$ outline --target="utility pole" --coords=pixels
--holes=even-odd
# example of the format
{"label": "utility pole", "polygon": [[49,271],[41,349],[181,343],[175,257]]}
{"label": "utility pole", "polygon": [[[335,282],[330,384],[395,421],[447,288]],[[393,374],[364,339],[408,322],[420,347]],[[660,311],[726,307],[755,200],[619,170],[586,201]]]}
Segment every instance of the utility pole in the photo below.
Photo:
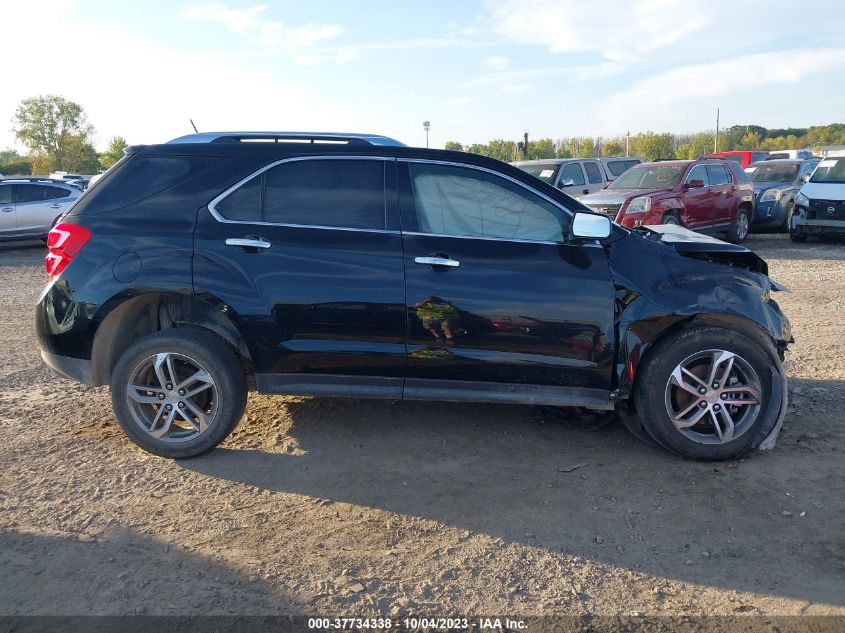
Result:
{"label": "utility pole", "polygon": [[629,155],[629,147],[630,131],[626,131],[626,157],[630,156]]}
{"label": "utility pole", "polygon": [[528,157],[528,133],[527,130],[524,134],[524,148],[523,146],[524,153],[524,157],[527,161]]}
{"label": "utility pole", "polygon": [[720,112],[718,107],[717,107],[716,130],[714,140],[714,153],[718,153],[718,147],[719,127],[719,122]]}
{"label": "utility pole", "polygon": [[429,139],[430,121],[426,120],[424,122],[423,120],[423,125],[426,135],[426,148],[429,148]]}

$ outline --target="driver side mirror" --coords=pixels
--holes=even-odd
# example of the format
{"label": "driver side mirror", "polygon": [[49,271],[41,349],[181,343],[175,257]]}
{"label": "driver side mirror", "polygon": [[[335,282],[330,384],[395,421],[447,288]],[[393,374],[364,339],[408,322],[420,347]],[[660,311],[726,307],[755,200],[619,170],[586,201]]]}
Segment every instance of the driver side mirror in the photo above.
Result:
{"label": "driver side mirror", "polygon": [[800,180],[802,183],[806,183],[809,181],[812,174],[806,174],[802,176]]}
{"label": "driver side mirror", "polygon": [[689,181],[685,184],[685,188],[690,189],[697,188],[701,188],[705,186],[704,179],[694,179]]}
{"label": "driver side mirror", "polygon": [[559,188],[569,187],[570,186],[574,186],[575,182],[571,179],[565,179],[567,180],[562,180],[559,185]]}
{"label": "driver side mirror", "polygon": [[609,237],[611,233],[611,222],[609,218],[603,215],[584,212],[576,212],[573,219],[571,231],[573,238],[592,239],[603,239]]}

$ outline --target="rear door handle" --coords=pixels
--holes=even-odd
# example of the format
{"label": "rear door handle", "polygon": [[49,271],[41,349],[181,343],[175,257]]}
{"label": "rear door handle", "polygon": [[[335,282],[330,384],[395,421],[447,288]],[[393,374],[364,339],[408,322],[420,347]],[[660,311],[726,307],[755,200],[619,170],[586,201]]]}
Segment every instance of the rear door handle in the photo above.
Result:
{"label": "rear door handle", "polygon": [[271,248],[272,244],[268,241],[261,238],[227,238],[225,242],[226,246],[233,246],[248,249],[252,249],[265,250]]}
{"label": "rear door handle", "polygon": [[434,266],[441,266],[455,268],[459,267],[460,263],[459,261],[443,257],[427,256],[429,257],[416,257],[414,261],[418,264]]}
{"label": "rear door handle", "polygon": [[50,205],[50,208],[54,209],[58,209],[62,208],[62,205],[58,204],[54,204]]}

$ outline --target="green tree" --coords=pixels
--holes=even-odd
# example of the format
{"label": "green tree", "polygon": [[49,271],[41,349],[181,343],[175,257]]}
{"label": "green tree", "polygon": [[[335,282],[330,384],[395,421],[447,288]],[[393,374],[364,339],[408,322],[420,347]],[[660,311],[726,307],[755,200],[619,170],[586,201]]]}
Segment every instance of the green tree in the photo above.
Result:
{"label": "green tree", "polygon": [[580,140],[579,147],[579,156],[584,157],[596,157],[596,151],[595,144],[592,138],[586,137]]}
{"label": "green tree", "polygon": [[33,163],[38,162],[39,166],[49,163],[51,169],[60,169],[70,171],[87,171],[80,168],[90,166],[92,148],[91,139],[94,129],[88,122],[82,106],[57,95],[45,95],[23,100],[16,110],[13,129],[18,140],[28,148],[33,158]]}
{"label": "green tree", "polygon": [[454,151],[464,151],[463,145],[461,143],[454,141],[447,141],[445,144],[444,149]]}
{"label": "green tree", "polygon": [[[110,139],[106,151],[99,155],[99,161],[100,165],[103,169],[107,169],[123,157],[125,148],[127,147],[127,142],[123,137],[115,136]],[[459,149],[461,149],[460,144],[457,144]],[[448,144],[446,149],[449,149]]]}
{"label": "green tree", "polygon": [[488,156],[503,161],[508,162],[522,158],[521,154],[518,150],[516,142],[503,139],[494,139],[489,142],[488,146],[489,152]]}
{"label": "green tree", "polygon": [[658,159],[668,159],[675,158],[674,143],[674,138],[672,134],[668,133],[664,133],[644,132],[631,137],[630,142],[631,154],[642,157],[646,162]]}
{"label": "green tree", "polygon": [[544,138],[533,141],[529,141],[529,149],[528,154],[530,159],[548,159],[557,157],[557,152],[554,141],[550,138]]}
{"label": "green tree", "polygon": [[759,149],[763,139],[761,134],[757,131],[749,131],[742,136],[740,143],[741,149],[746,150],[755,150]]}
{"label": "green tree", "polygon": [[620,156],[624,155],[624,146],[619,142],[615,140],[606,140],[601,145],[601,156]]}
{"label": "green tree", "polygon": [[14,149],[0,150],[0,173],[7,176],[12,175],[27,175],[32,173],[32,164],[26,157],[20,154]]}

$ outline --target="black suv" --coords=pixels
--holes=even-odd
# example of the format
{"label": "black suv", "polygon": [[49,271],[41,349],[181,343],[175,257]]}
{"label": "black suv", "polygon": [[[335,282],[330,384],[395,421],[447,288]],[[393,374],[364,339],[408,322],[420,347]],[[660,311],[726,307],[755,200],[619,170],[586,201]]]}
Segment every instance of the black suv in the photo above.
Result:
{"label": "black suv", "polygon": [[166,457],[190,457],[212,449],[232,431],[244,412],[248,388],[264,393],[539,404],[616,411],[634,433],[686,457],[723,460],[774,442],[786,408],[783,352],[792,340],[788,321],[770,295],[781,288],[768,278],[766,262],[745,248],[670,226],[623,228],[515,167],[473,154],[406,147],[385,137],[357,135],[221,133],[188,136],[166,144],[134,147],[61,218],[48,237],[48,283],[37,306],[36,326],[44,361],[55,370],[90,385],[110,385],[115,415],[129,438],[148,451]]}

